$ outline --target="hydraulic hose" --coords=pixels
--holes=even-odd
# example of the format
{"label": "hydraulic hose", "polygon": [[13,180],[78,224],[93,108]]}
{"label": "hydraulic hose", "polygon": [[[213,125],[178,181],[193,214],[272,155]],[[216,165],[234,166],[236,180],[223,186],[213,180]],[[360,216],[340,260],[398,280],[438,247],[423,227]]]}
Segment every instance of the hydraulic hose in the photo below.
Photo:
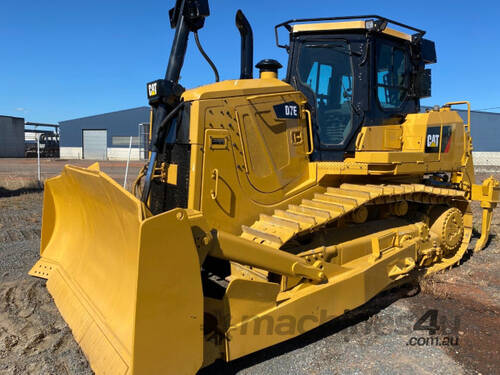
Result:
{"label": "hydraulic hose", "polygon": [[[165,127],[179,111],[184,105],[183,100],[163,119],[158,128],[158,134],[163,135],[157,139],[157,144],[152,146],[154,150],[158,150],[160,149],[159,145],[165,143],[165,136],[169,134],[170,129],[163,131]],[[150,190],[157,157],[158,151],[152,151],[150,160],[148,165],[147,170],[146,178],[142,195],[142,201],[146,204],[149,197]]]}
{"label": "hydraulic hose", "polygon": [[203,49],[199,40],[198,31],[195,31],[194,34],[196,44],[200,52],[205,59],[213,70],[215,75],[215,81],[218,82],[220,81],[220,77],[217,69],[215,65]]}

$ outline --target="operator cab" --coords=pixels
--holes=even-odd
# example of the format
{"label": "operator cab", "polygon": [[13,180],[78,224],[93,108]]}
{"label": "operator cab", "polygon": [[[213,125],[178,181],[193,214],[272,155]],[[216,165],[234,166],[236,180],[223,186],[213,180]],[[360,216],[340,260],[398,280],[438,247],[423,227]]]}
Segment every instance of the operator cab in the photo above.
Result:
{"label": "operator cab", "polygon": [[[430,96],[430,70],[425,68],[425,64],[437,62],[434,43],[422,38],[425,32],[378,16],[360,16],[335,18],[292,20],[276,26],[277,32],[280,27],[284,27],[290,32],[290,46],[282,45],[277,41],[279,47],[286,48],[289,54],[289,61],[286,81],[306,96],[312,116],[314,132],[314,152],[310,158],[315,161],[342,161],[346,155],[354,152],[356,136],[361,127],[403,123],[406,114],[420,112],[420,98]],[[387,27],[388,22],[416,33],[411,35]],[[343,22],[318,22],[318,21],[341,21]]]}

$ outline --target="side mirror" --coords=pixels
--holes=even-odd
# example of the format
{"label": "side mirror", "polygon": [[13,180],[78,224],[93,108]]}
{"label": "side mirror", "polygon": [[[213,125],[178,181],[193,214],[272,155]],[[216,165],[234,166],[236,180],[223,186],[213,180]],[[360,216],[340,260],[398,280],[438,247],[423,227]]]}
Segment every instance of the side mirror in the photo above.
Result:
{"label": "side mirror", "polygon": [[435,43],[434,42],[427,39],[422,39],[420,45],[421,53],[423,62],[426,64],[432,64],[437,62]]}

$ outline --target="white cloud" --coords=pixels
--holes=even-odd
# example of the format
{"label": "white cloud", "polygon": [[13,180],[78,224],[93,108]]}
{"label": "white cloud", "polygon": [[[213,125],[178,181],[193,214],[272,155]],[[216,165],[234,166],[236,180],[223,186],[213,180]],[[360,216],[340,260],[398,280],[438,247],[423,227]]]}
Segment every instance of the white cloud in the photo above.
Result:
{"label": "white cloud", "polygon": [[19,107],[15,109],[17,110],[15,111],[21,112],[25,112],[25,108]]}

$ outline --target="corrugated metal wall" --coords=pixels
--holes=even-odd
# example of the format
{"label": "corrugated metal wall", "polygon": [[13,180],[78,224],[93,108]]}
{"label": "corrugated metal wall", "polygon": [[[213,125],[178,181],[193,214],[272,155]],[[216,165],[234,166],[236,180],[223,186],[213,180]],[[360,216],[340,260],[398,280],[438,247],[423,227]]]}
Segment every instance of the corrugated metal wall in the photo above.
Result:
{"label": "corrugated metal wall", "polygon": [[[479,152],[500,152],[500,147],[499,137],[500,135],[500,113],[492,113],[471,111],[471,130],[473,141],[474,151]],[[467,120],[467,111],[459,111],[460,116],[464,119],[465,123]]]}
{"label": "corrugated metal wall", "polygon": [[25,152],[24,139],[24,126],[25,122],[23,118],[4,116],[0,116],[0,157],[5,158],[17,158],[24,157]]}

